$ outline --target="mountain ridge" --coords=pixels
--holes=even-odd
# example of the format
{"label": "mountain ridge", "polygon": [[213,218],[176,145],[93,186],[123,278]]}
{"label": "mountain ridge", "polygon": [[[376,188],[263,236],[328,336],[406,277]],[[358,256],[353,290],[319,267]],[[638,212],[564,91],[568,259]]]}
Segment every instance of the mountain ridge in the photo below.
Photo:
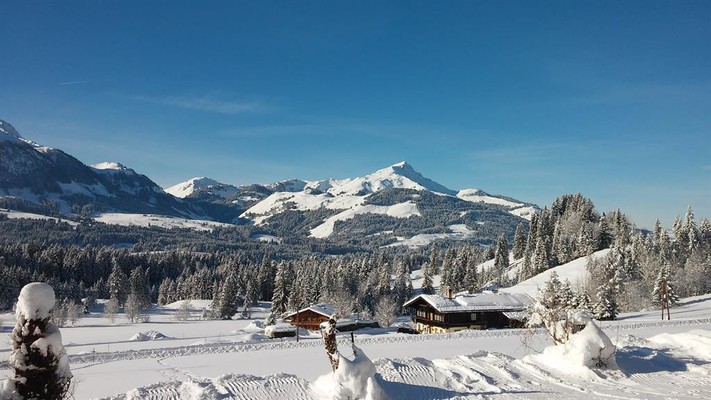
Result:
{"label": "mountain ridge", "polygon": [[92,217],[107,213],[146,214],[218,221],[223,223],[252,226],[256,232],[287,238],[349,240],[397,245],[417,236],[418,244],[424,238],[469,239],[490,242],[503,232],[511,237],[516,226],[537,210],[535,205],[502,196],[494,196],[477,189],[452,190],[424,176],[404,160],[361,177],[312,181],[290,179],[268,184],[230,185],[205,177],[197,177],[165,189],[160,187],[146,176],[118,162],[109,162],[87,165],[60,150],[42,146],[22,138],[13,126],[0,120],[1,135],[10,139],[0,142],[0,206],[18,203],[7,198],[19,199],[44,208],[46,213]]}

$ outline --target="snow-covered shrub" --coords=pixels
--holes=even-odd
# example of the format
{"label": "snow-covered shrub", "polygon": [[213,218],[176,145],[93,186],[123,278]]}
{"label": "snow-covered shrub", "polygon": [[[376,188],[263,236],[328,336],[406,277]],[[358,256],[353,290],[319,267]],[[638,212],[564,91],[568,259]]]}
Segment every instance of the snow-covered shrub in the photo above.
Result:
{"label": "snow-covered shrub", "polygon": [[[598,368],[618,369],[615,357],[616,348],[608,336],[596,325],[592,319],[588,319],[584,329],[577,333],[570,336],[566,343],[545,348],[541,354],[527,356],[524,360],[531,361],[586,379],[595,379],[599,376],[591,369]],[[581,319],[586,316],[580,315]]]}
{"label": "snow-covered shrub", "polygon": [[554,343],[559,344],[566,343],[569,339],[571,335],[582,329],[590,318],[590,313],[586,310],[581,310],[574,307],[575,299],[568,282],[561,284],[555,271],[553,271],[549,280],[543,290],[540,291],[538,300],[529,310],[529,318],[527,324],[532,327],[544,325]]}
{"label": "snow-covered shrub", "polygon": [[78,304],[72,299],[65,303],[66,313],[68,321],[70,322],[72,326],[75,326],[77,321],[83,316],[83,311],[84,307]]}
{"label": "snow-covered shrub", "polygon": [[105,303],[104,310],[104,316],[111,321],[112,325],[115,321],[116,316],[119,311],[120,307],[117,299],[113,297]]}
{"label": "snow-covered shrub", "polygon": [[375,317],[382,327],[389,327],[395,322],[397,313],[397,305],[393,299],[389,296],[382,296],[376,304],[375,309]]}
{"label": "snow-covered shrub", "polygon": [[16,308],[16,325],[11,335],[12,339],[13,351],[10,358],[10,364],[15,370],[14,385],[18,396],[23,399],[63,399],[69,397],[69,392],[72,376],[69,368],[68,359],[63,347],[60,331],[52,321],[52,316],[55,305],[55,296],[54,291],[50,285],[43,283],[30,283],[21,290]]}
{"label": "snow-covered shrub", "polygon": [[546,329],[549,335],[555,344],[562,344],[567,342],[571,336],[582,329],[585,325],[585,321],[591,317],[588,311],[566,308],[547,308],[537,301],[531,308],[528,322],[528,326],[538,326],[543,325]]}
{"label": "snow-covered shrub", "polygon": [[339,354],[339,367],[332,373],[319,377],[314,384],[314,388],[317,393],[325,398],[336,400],[354,399],[377,400],[382,400],[387,398],[384,392],[378,382],[379,378],[376,374],[376,368],[372,361],[365,355],[361,349],[353,345],[354,358],[351,360]]}
{"label": "snow-covered shrub", "polygon": [[174,315],[174,318],[178,321],[186,321],[189,319],[192,308],[192,303],[188,300],[184,300],[181,304],[176,311]]}

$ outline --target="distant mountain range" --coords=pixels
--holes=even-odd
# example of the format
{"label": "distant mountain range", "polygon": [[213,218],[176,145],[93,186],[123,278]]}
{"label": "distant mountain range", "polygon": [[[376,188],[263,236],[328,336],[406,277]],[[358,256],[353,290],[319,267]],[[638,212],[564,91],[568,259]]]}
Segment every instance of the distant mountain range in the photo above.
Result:
{"label": "distant mountain range", "polygon": [[401,162],[362,177],[339,180],[306,181],[295,179],[264,185],[258,184],[239,186],[221,183],[207,177],[193,178],[164,190],[147,177],[119,163],[109,162],[88,166],[60,150],[46,147],[25,139],[7,122],[0,120],[0,207],[11,208],[34,207],[51,213],[93,215],[105,213],[130,213],[153,214],[194,219],[206,219],[233,224],[252,225],[257,230],[280,237],[292,236],[305,238],[349,240],[377,237],[381,244],[384,239],[394,245],[416,245],[436,239],[460,239],[474,238],[488,242],[501,233],[512,234],[516,226],[537,211],[535,205],[503,196],[492,195],[477,189],[452,190],[423,176],[408,163]]}

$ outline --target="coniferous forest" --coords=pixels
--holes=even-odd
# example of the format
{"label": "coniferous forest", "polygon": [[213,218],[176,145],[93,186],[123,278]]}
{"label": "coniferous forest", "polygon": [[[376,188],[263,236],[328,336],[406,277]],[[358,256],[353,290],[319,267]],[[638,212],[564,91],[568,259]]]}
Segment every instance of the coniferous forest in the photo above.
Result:
{"label": "coniferous forest", "polygon": [[[139,320],[141,311],[156,303],[162,305],[185,299],[210,299],[213,304],[204,317],[225,319],[238,317],[259,301],[271,301],[273,317],[319,302],[330,302],[340,315],[358,314],[381,319],[403,312],[402,305],[418,290],[424,293],[435,293],[435,277],[439,276],[440,288],[471,292],[514,285],[552,267],[610,248],[608,255],[588,262],[589,279],[585,282],[562,282],[551,279],[549,291],[560,293],[576,306],[589,308],[599,319],[614,319],[619,312],[643,309],[654,305],[660,283],[672,290],[674,298],[711,292],[711,223],[706,219],[696,221],[691,207],[669,229],[657,224],[652,232],[640,230],[618,209],[605,214],[596,211],[591,200],[576,194],[561,196],[533,217],[529,224],[520,223],[512,237],[505,234],[489,246],[451,241],[436,242],[425,248],[370,248],[323,240],[285,240],[280,243],[263,243],[251,240],[249,227],[220,228],[207,232],[178,229],[127,227],[84,222],[76,226],[54,221],[0,218],[0,308],[9,310],[23,285],[40,280],[51,284],[64,304],[77,304],[95,299],[110,299],[108,309],[123,307]],[[423,277],[421,287],[413,288],[409,273],[420,269]]]}

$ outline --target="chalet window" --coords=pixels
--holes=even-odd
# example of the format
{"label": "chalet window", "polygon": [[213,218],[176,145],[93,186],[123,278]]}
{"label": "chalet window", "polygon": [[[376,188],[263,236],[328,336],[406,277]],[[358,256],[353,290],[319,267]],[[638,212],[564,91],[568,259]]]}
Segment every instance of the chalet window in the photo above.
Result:
{"label": "chalet window", "polygon": [[470,318],[471,316],[471,321],[476,321],[477,319],[477,313],[471,313]]}

